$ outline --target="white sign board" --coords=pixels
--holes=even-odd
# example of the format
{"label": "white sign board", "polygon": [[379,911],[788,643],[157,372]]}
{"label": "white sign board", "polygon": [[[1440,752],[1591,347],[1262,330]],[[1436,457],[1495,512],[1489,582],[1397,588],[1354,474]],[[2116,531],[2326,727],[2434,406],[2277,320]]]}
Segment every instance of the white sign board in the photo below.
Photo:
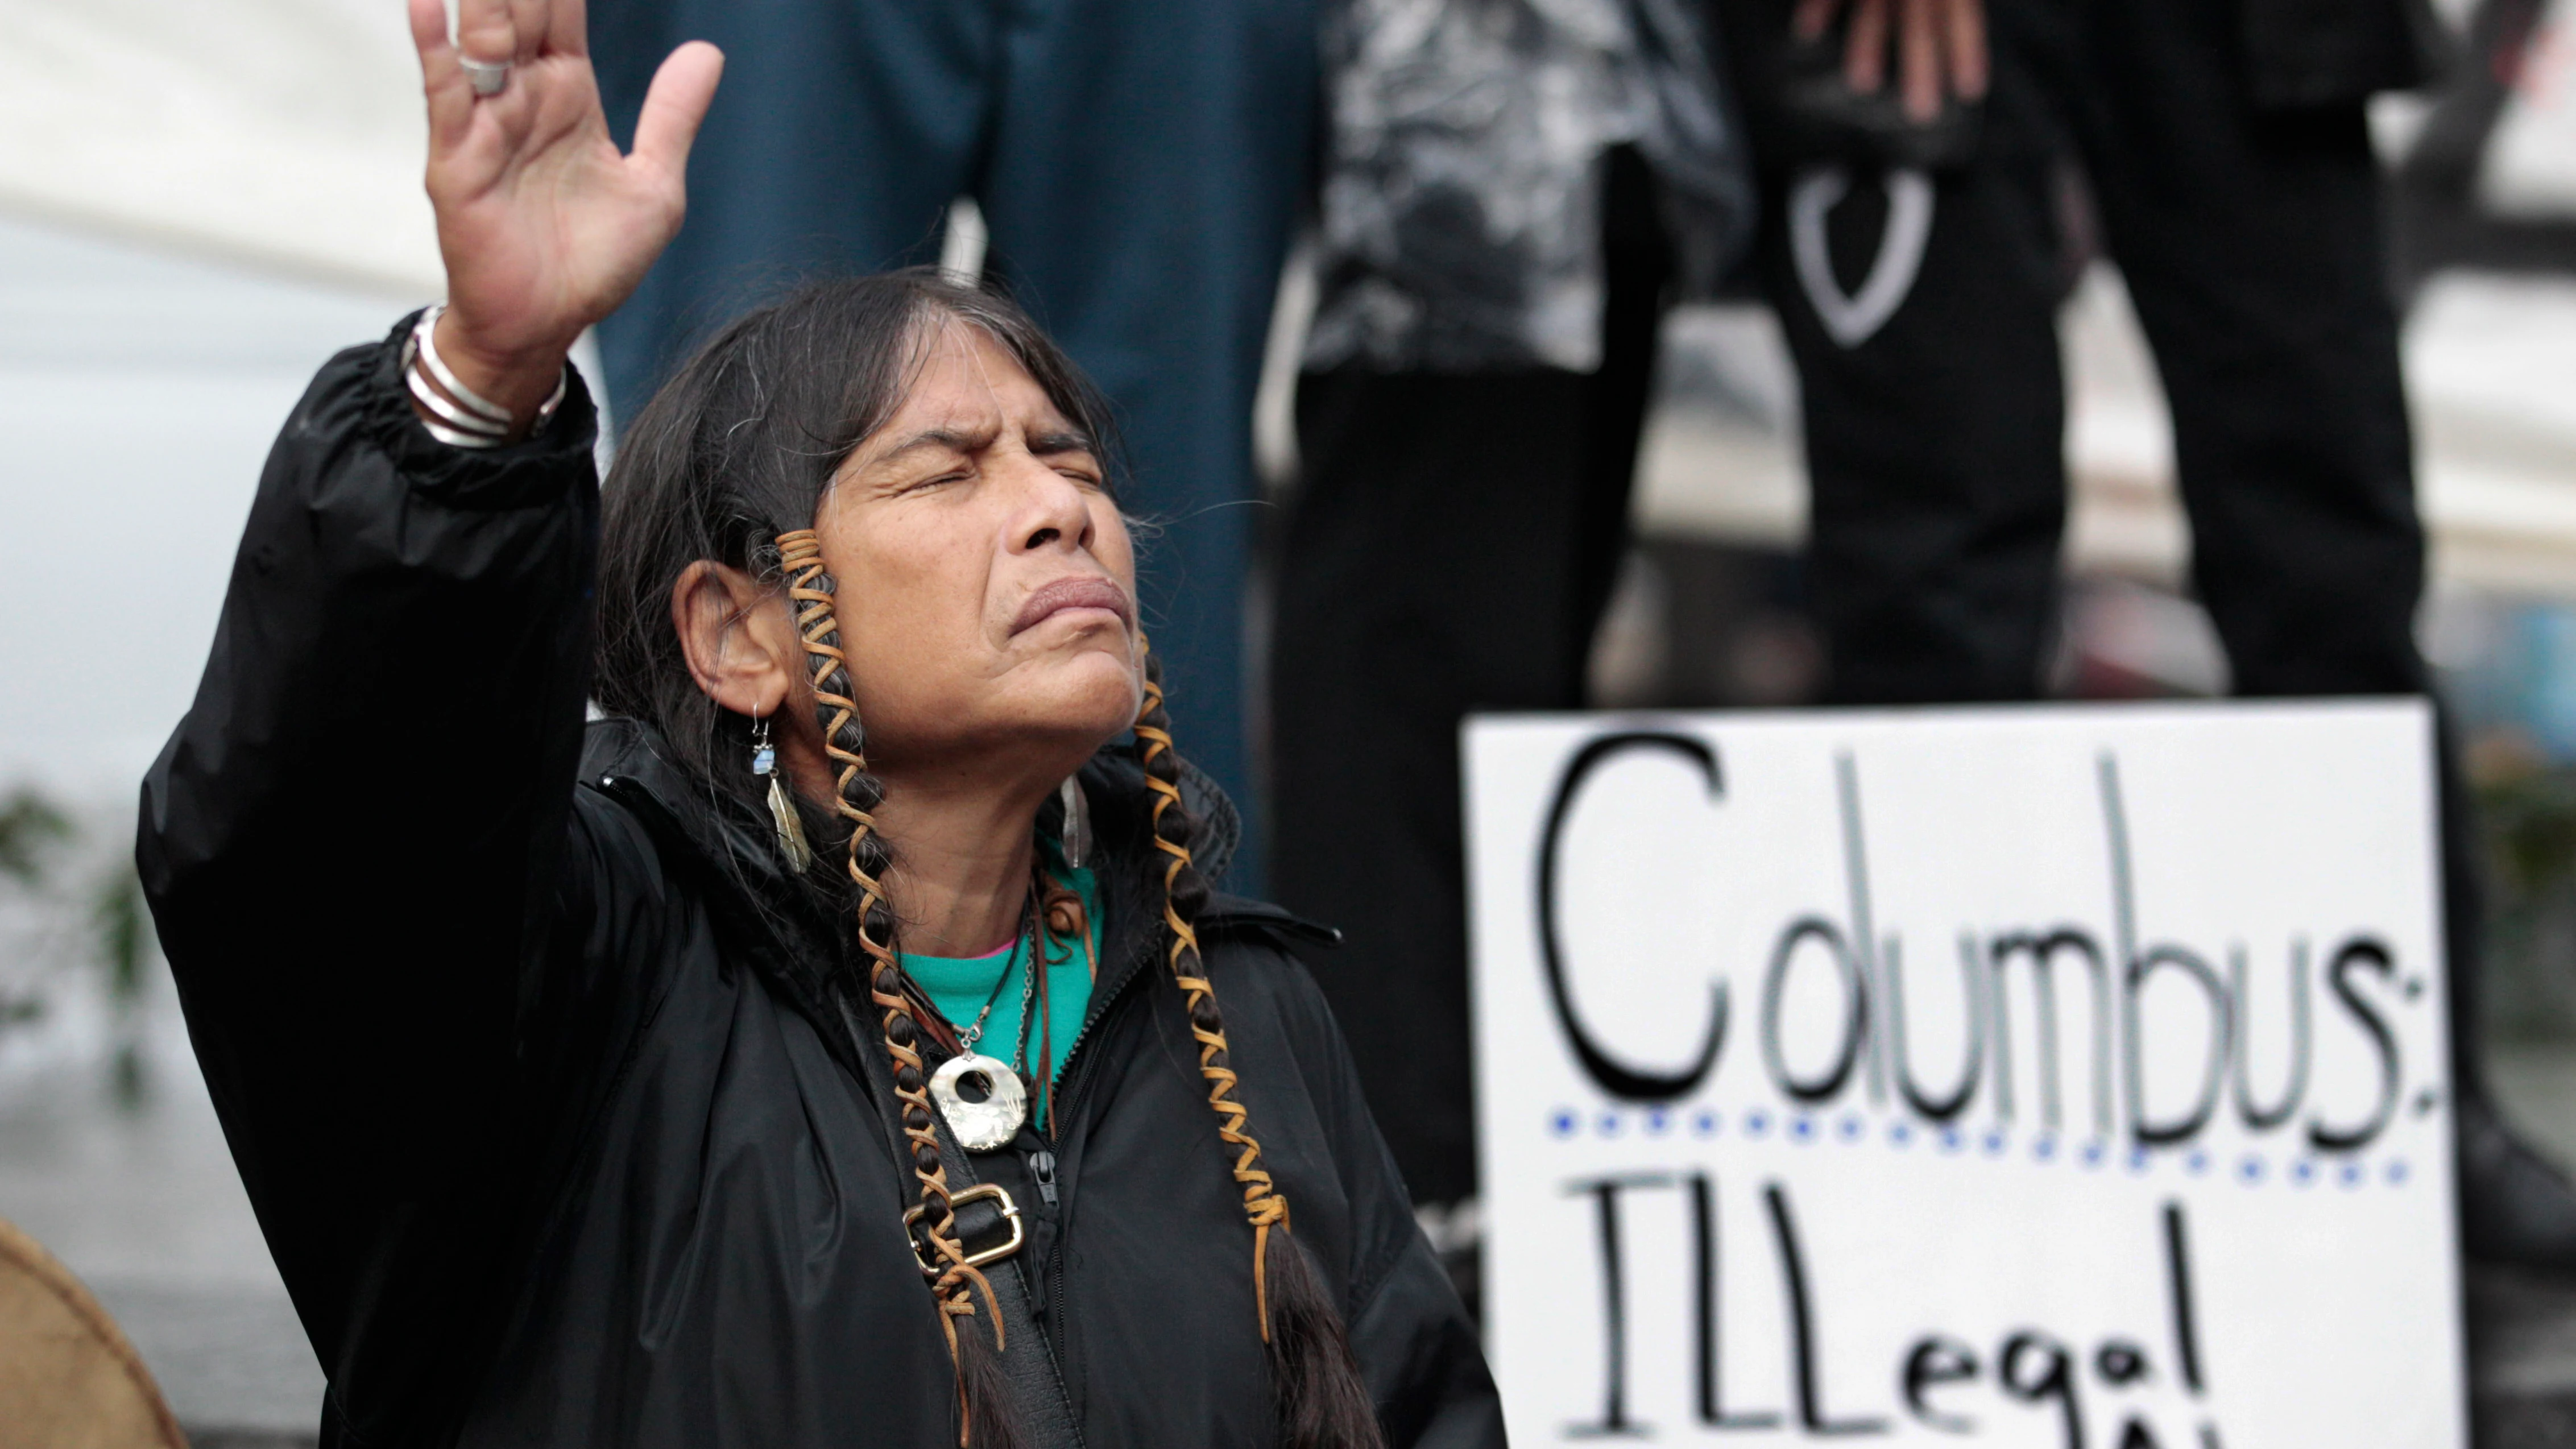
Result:
{"label": "white sign board", "polygon": [[1466,731],[1488,1342],[1515,1444],[1633,1435],[1668,1443],[1886,1442],[2117,1449],[2356,1445],[2457,1449],[2465,1439],[2428,711],[2415,703],[2031,708],[1793,714],[1476,719]]}

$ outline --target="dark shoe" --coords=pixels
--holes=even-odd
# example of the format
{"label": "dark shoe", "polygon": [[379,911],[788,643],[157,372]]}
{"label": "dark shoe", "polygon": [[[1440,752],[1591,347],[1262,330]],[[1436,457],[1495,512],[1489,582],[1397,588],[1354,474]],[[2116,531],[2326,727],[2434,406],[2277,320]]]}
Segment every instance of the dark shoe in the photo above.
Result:
{"label": "dark shoe", "polygon": [[2565,1175],[2526,1146],[2499,1117],[2492,1104],[2480,1098],[2459,1100],[2455,1115],[2459,1176],[2460,1228],[2464,1253],[2472,1261],[2576,1275],[2576,1190]]}

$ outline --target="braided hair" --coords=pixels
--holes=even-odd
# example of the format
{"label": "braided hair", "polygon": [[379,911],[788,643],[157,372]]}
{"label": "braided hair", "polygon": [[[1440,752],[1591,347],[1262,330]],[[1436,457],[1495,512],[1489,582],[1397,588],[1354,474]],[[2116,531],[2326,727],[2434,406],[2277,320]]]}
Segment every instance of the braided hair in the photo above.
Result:
{"label": "braided hair", "polygon": [[1352,1449],[1383,1444],[1374,1408],[1348,1344],[1345,1327],[1309,1254],[1289,1233],[1289,1204],[1260,1164],[1261,1148],[1247,1127],[1248,1109],[1237,1100],[1223,1019],[1200,953],[1194,922],[1210,894],[1190,852],[1196,825],[1181,797],[1179,759],[1173,745],[1163,690],[1161,660],[1148,651],[1142,704],[1134,728],[1150,792],[1153,847],[1163,858],[1165,959],[1185,1002],[1220,1139],[1233,1154],[1232,1175],[1241,1186],[1244,1212],[1252,1228],[1256,1303],[1284,1443],[1298,1449]]}
{"label": "braided hair", "polygon": [[978,1333],[958,1331],[960,1320],[976,1317],[978,1295],[989,1318],[993,1355],[1006,1350],[1006,1333],[991,1286],[979,1269],[968,1263],[958,1235],[935,1119],[928,1100],[919,1029],[905,994],[894,937],[894,917],[882,883],[892,860],[870,814],[883,799],[883,786],[866,768],[863,737],[833,609],[833,586],[823,566],[819,539],[812,529],[785,532],[778,541],[797,627],[811,668],[810,686],[827,753],[835,771],[835,807],[849,825],[846,870],[854,892],[859,947],[864,952],[868,999],[877,1009],[893,1072],[902,1125],[919,1190],[921,1244],[934,1275],[931,1289],[958,1378],[960,1446],[971,1443],[979,1419],[986,1428],[981,1444],[1017,1448],[1001,1371]]}
{"label": "braided hair", "polygon": [[[717,768],[747,746],[749,723],[716,707],[696,685],[669,617],[671,587],[690,563],[713,559],[767,580],[785,591],[807,659],[807,682],[836,785],[828,811],[800,798],[809,837],[845,845],[838,869],[820,859],[801,884],[856,919],[855,979],[821,984],[871,1008],[891,1065],[918,1201],[909,1219],[955,1368],[960,1446],[1015,1449],[1020,1442],[999,1357],[1008,1347],[991,1286],[960,1245],[920,1043],[884,883],[893,858],[873,819],[886,791],[871,771],[814,518],[837,464],[894,414],[920,364],[928,323],[949,318],[979,327],[1015,358],[1071,423],[1106,440],[1111,416],[1104,402],[1025,312],[997,294],[921,269],[811,285],[724,328],[679,369],[631,423],[605,488],[595,693],[605,711],[651,721],[718,808],[760,822],[765,808],[747,771]],[[1336,1307],[1310,1254],[1291,1236],[1288,1204],[1263,1166],[1229,1058],[1222,1018],[1194,928],[1209,893],[1191,855],[1197,827],[1181,797],[1159,660],[1146,651],[1144,700],[1134,724],[1163,884],[1163,959],[1183,997],[1215,1120],[1250,1228],[1258,1318],[1284,1443],[1298,1449],[1375,1449],[1383,1439]]]}

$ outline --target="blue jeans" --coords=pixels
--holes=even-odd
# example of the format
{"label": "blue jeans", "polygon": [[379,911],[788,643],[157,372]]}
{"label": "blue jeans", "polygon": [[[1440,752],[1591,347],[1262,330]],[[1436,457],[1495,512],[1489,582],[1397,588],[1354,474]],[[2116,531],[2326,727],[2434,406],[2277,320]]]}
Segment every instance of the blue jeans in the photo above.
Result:
{"label": "blue jeans", "polygon": [[1178,745],[1246,808],[1245,845],[1227,884],[1259,890],[1261,830],[1245,736],[1242,598],[1254,497],[1249,418],[1279,268],[1308,170],[1317,82],[1315,0],[591,0],[591,43],[610,120],[626,142],[655,65],[682,40],[707,38],[727,52],[727,74],[691,158],[689,221],[632,298],[600,329],[613,413],[628,417],[695,339],[799,277],[934,261],[950,200],[975,196],[991,231],[989,267],[1112,398],[1122,443],[1121,504],[1151,524],[1141,549],[1143,620],[1165,668]]}

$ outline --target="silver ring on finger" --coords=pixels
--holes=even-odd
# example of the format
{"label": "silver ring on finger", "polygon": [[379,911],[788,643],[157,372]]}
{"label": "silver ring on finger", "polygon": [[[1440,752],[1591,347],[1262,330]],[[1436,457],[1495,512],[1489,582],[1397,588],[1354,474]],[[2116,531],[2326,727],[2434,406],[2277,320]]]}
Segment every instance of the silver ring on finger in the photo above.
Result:
{"label": "silver ring on finger", "polygon": [[501,93],[506,87],[513,62],[509,60],[491,61],[480,60],[459,54],[459,64],[467,78],[474,94],[479,98],[487,98]]}

